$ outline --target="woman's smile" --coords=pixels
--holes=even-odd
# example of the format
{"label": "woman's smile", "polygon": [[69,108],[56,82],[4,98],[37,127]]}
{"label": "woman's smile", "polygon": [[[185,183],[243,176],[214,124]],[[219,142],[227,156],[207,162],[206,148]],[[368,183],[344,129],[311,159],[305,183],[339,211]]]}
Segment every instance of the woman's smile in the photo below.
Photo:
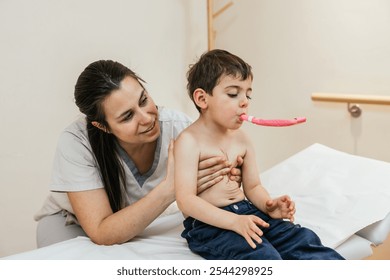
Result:
{"label": "woman's smile", "polygon": [[156,120],[154,120],[152,124],[145,130],[140,132],[140,134],[145,134],[151,131],[155,128],[156,124]]}

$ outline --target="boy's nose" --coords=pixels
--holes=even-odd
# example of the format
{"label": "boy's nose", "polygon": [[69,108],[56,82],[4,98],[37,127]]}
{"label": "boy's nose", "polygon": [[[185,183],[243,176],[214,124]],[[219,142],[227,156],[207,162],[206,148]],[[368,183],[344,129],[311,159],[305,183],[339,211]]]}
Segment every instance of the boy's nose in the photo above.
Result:
{"label": "boy's nose", "polygon": [[248,106],[248,99],[245,95],[240,101],[240,107],[244,107],[244,108]]}

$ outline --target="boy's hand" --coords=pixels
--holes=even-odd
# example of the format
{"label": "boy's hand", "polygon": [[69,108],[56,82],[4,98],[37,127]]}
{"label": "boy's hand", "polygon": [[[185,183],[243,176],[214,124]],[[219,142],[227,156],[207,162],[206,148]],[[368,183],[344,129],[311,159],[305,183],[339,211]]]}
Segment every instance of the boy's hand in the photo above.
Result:
{"label": "boy's hand", "polygon": [[294,220],[294,215],[296,210],[295,207],[295,202],[291,200],[290,196],[285,195],[283,196],[269,200],[266,203],[266,209],[268,213],[272,218],[281,219],[289,219],[292,223]]}
{"label": "boy's hand", "polygon": [[264,221],[260,218],[254,215],[236,215],[236,218],[233,224],[232,230],[244,237],[250,246],[254,249],[256,248],[255,242],[258,244],[262,243],[261,236],[263,235],[263,231],[259,227],[267,227],[270,225]]}
{"label": "boy's hand", "polygon": [[240,156],[237,157],[237,162],[236,164],[230,171],[229,179],[232,181],[237,181],[240,185],[242,181],[241,171],[241,168],[244,160],[242,160],[244,159]]}

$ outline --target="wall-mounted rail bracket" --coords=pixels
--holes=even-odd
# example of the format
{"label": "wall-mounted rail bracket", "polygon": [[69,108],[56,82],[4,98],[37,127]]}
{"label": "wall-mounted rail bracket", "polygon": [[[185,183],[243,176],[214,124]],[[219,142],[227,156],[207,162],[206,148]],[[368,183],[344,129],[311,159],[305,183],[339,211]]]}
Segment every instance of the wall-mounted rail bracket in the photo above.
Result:
{"label": "wall-mounted rail bracket", "polygon": [[358,104],[352,104],[352,106],[349,102],[348,105],[348,111],[351,115],[352,117],[356,118],[360,117],[361,113],[362,113],[362,109],[360,108]]}
{"label": "wall-mounted rail bracket", "polygon": [[362,109],[360,108],[358,104],[365,104],[386,105],[390,105],[390,96],[386,96],[364,95],[344,94],[340,93],[312,93],[311,97],[313,101],[334,102],[338,102],[347,103],[347,108],[352,117],[356,118],[360,117],[362,113]]}

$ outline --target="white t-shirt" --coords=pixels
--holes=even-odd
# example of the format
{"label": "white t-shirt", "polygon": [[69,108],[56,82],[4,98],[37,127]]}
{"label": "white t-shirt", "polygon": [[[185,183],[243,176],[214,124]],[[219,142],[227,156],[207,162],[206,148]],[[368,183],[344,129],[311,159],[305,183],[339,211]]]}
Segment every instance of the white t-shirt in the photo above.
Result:
{"label": "white t-shirt", "polygon": [[[63,211],[66,216],[68,216],[67,223],[77,222],[74,217],[74,212],[68,199],[66,192],[84,191],[103,188],[103,184],[99,172],[98,165],[94,157],[91,146],[88,139],[85,116],[74,122],[64,130],[59,139],[56,152],[54,158],[50,188],[51,192],[45,201],[43,206],[38,213],[33,217],[38,220],[45,216],[57,213]],[[123,165],[126,177],[126,194],[124,198],[126,206],[139,200],[148,193],[165,178],[167,169],[168,150],[169,144],[171,139],[175,139],[184,128],[191,124],[192,120],[185,114],[177,111],[159,107],[159,117],[161,133],[159,137],[152,168],[146,174],[140,174],[132,161],[123,150],[119,149],[120,159]],[[164,212],[169,212],[177,210],[175,203]]]}

